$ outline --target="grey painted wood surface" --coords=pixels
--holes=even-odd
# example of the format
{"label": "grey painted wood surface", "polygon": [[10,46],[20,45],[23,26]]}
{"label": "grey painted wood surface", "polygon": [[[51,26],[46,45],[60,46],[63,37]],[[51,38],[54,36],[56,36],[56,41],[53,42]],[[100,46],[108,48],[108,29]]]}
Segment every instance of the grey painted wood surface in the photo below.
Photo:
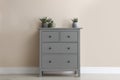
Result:
{"label": "grey painted wood surface", "polygon": [[39,61],[40,71],[40,76],[42,76],[43,71],[69,71],[67,70],[74,71],[78,74],[79,77],[80,75],[80,28],[41,28],[40,31],[40,48],[39,55],[40,53],[39,59],[40,57]]}

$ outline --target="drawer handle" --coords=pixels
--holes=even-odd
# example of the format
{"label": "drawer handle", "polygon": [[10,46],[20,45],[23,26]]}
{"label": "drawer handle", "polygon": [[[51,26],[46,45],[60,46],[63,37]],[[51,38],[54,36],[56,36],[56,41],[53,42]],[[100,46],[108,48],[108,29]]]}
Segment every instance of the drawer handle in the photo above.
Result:
{"label": "drawer handle", "polygon": [[69,34],[67,37],[68,38],[70,38]]}
{"label": "drawer handle", "polygon": [[69,50],[70,50],[70,47],[66,48]]}
{"label": "drawer handle", "polygon": [[68,60],[67,63],[70,63],[70,60]]}
{"label": "drawer handle", "polygon": [[52,38],[51,34],[50,36],[49,34],[49,38]]}
{"label": "drawer handle", "polygon": [[51,59],[50,61],[49,59],[49,63],[52,63]]}
{"label": "drawer handle", "polygon": [[49,47],[49,50],[53,49],[51,48],[53,47]]}

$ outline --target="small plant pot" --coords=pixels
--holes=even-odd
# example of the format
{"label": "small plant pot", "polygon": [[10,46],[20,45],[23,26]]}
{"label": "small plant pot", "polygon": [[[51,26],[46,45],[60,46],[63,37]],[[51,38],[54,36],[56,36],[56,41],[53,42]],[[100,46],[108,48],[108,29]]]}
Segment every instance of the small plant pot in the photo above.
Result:
{"label": "small plant pot", "polygon": [[43,23],[42,26],[42,28],[48,28],[48,23]]}
{"label": "small plant pot", "polygon": [[72,28],[78,28],[78,23],[77,22],[73,22],[72,24]]}

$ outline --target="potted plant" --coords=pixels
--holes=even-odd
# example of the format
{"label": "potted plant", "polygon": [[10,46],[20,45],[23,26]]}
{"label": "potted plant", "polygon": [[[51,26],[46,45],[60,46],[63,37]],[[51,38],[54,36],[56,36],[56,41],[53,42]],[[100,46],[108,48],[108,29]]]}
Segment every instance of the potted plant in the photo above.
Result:
{"label": "potted plant", "polygon": [[42,17],[44,18],[40,18],[40,20],[42,23],[42,28],[47,28],[48,26],[48,18],[46,17]]}
{"label": "potted plant", "polygon": [[77,28],[78,26],[78,18],[73,18],[72,21],[73,22],[72,25],[73,28]]}
{"label": "potted plant", "polygon": [[50,28],[55,27],[55,24],[53,20],[51,18],[51,20],[48,24],[49,29]]}
{"label": "potted plant", "polygon": [[54,22],[51,18],[45,17],[41,18],[40,20],[42,23],[42,28],[50,28],[54,27]]}

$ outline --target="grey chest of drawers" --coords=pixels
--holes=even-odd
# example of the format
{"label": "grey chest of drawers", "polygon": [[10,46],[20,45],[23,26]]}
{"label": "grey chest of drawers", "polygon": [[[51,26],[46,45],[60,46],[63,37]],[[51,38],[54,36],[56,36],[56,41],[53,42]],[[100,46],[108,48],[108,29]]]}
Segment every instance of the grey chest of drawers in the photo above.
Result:
{"label": "grey chest of drawers", "polygon": [[40,72],[40,76],[42,76],[43,72],[46,71],[74,71],[79,77],[80,75],[80,28],[43,28],[41,29],[40,30],[40,48],[39,55],[40,53],[39,60]]}

